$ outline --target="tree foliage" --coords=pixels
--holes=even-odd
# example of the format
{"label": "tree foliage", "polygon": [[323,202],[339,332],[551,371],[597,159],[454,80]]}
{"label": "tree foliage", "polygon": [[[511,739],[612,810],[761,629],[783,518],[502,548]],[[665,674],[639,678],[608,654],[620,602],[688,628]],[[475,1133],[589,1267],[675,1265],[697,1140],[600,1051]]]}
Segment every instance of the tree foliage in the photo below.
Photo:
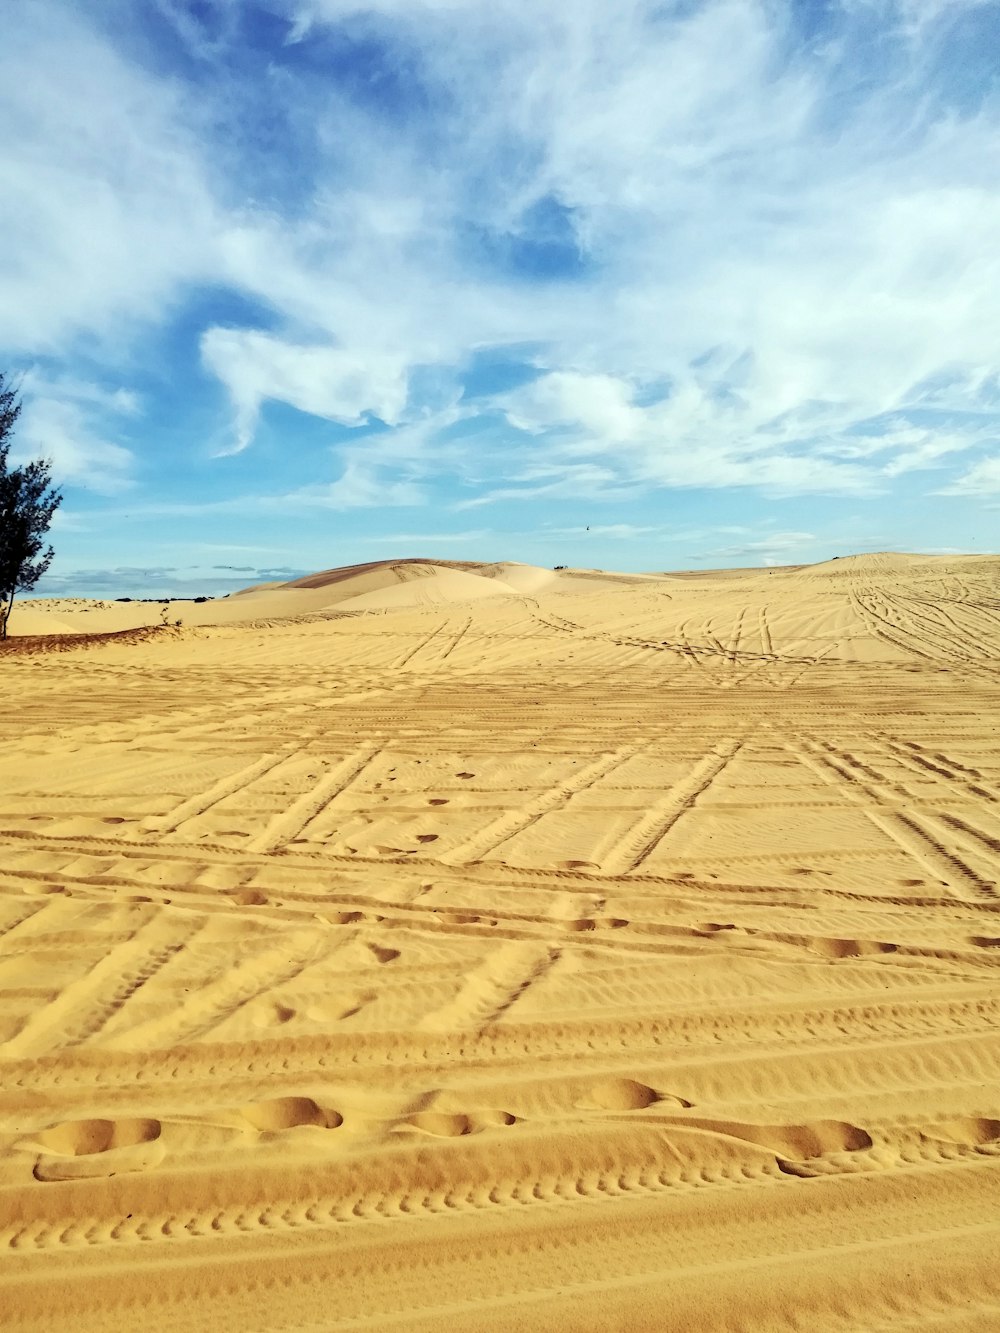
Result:
{"label": "tree foliage", "polygon": [[0,599],[0,639],[6,638],[7,625],[16,592],[31,590],[48,567],[54,555],[52,547],[45,544],[45,537],[62,498],[61,493],[52,487],[50,465],[46,460],[34,460],[17,467],[9,466],[8,459],[12,434],[21,410],[16,389],[8,385],[0,373]]}

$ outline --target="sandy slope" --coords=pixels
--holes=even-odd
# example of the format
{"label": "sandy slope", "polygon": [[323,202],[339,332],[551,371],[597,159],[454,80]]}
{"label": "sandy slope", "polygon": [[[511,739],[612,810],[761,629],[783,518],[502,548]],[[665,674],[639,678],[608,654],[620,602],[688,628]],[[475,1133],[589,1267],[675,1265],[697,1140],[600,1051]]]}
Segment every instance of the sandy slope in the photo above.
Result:
{"label": "sandy slope", "polygon": [[83,634],[63,652],[6,652],[0,758],[0,1321],[5,1329],[627,1329],[976,1330],[1000,1328],[1000,561],[874,556],[800,569],[653,577],[408,562],[354,568],[193,608],[202,626],[95,642],[92,631],[136,625],[139,607],[41,609]]}

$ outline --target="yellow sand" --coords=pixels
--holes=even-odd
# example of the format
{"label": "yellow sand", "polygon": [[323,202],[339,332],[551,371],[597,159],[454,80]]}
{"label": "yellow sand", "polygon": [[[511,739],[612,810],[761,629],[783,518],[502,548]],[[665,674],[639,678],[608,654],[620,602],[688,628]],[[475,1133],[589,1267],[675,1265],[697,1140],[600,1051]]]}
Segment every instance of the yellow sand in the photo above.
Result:
{"label": "yellow sand", "polygon": [[16,638],[4,654],[0,758],[0,1325],[7,1330],[613,1329],[984,1330],[1000,1324],[1000,561],[885,555],[795,569],[646,577],[411,562],[354,568],[174,611],[183,627],[95,638],[159,620],[155,605],[55,602],[16,606],[13,632],[64,634],[56,646]]}

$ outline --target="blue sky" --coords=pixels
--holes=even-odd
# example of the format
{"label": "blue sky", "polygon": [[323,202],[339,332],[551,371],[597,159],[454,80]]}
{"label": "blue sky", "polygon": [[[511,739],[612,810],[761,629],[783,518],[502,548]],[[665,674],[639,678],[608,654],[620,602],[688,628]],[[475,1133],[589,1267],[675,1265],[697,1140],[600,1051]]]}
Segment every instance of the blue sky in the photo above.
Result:
{"label": "blue sky", "polygon": [[49,454],[66,496],[53,533],[58,557],[39,592],[106,595],[221,592],[264,578],[375,558],[421,555],[645,570],[806,561],[866,549],[986,551],[1000,548],[1000,3],[962,0],[401,0],[29,0],[0,47],[0,368],[24,378],[18,449]]}

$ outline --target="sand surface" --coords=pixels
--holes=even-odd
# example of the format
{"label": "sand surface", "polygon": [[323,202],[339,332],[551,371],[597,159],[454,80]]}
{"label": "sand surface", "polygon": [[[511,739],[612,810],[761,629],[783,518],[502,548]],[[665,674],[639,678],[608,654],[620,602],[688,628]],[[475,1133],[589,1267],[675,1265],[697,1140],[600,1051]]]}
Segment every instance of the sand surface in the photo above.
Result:
{"label": "sand surface", "polygon": [[1000,1325],[1000,561],[884,555],[787,570],[651,576],[422,562],[359,566],[196,606],[177,604],[183,627],[148,631],[158,606],[61,600],[15,607],[0,723],[0,1324],[6,1329],[302,1330],[359,1329],[981,1330]]}

